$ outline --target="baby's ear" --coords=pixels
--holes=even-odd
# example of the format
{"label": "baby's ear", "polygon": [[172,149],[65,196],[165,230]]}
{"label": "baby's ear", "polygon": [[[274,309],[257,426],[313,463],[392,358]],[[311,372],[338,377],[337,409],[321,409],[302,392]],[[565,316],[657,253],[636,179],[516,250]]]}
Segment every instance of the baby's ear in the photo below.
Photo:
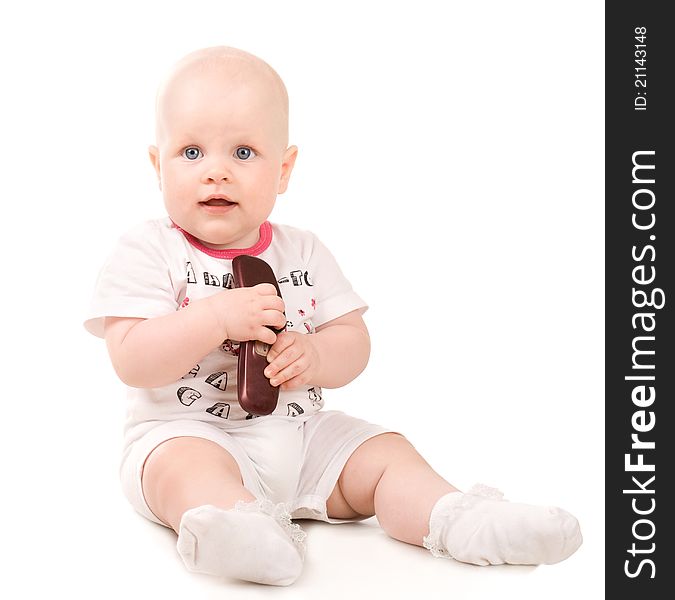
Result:
{"label": "baby's ear", "polygon": [[281,175],[277,194],[283,194],[287,189],[291,173],[293,169],[297,156],[298,150],[297,146],[290,146],[285,152],[282,159],[282,164]]}
{"label": "baby's ear", "polygon": [[161,181],[160,166],[159,149],[155,146],[151,145],[148,149],[149,157],[158,177],[160,190],[161,190]]}

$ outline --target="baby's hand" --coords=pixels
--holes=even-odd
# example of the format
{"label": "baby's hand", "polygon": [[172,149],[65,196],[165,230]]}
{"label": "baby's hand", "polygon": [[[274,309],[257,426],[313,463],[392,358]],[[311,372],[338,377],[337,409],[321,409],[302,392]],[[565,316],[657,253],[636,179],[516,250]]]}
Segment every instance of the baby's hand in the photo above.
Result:
{"label": "baby's hand", "polygon": [[224,339],[229,339],[237,341],[259,340],[269,344],[274,344],[278,336],[266,326],[271,326],[277,329],[283,328],[287,322],[284,313],[284,302],[277,294],[275,286],[268,283],[263,283],[255,286],[225,290],[208,298],[217,320],[223,330]]}
{"label": "baby's hand", "polygon": [[270,363],[263,373],[270,379],[270,383],[274,386],[281,385],[282,390],[294,389],[311,382],[313,378],[319,369],[319,355],[311,339],[312,335],[293,332],[282,332],[277,336],[277,340],[268,352],[267,359]]}

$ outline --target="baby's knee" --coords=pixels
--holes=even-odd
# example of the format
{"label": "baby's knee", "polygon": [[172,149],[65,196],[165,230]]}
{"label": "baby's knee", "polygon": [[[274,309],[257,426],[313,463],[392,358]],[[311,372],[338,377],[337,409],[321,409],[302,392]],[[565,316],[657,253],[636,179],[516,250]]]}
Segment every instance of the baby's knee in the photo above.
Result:
{"label": "baby's knee", "polygon": [[146,460],[143,469],[143,477],[158,474],[165,477],[180,476],[188,469],[194,473],[204,469],[212,470],[216,469],[241,480],[240,472],[237,463],[230,453],[217,443],[206,439],[189,436],[182,436],[169,439],[155,447]]}
{"label": "baby's knee", "polygon": [[141,479],[143,493],[145,500],[153,514],[161,521],[177,530],[182,514],[190,508],[205,504],[211,504],[229,508],[238,500],[250,500],[254,497],[243,488],[240,472],[236,461],[224,448],[211,441],[194,437],[177,437],[166,441],[156,447],[146,460],[143,469]]}

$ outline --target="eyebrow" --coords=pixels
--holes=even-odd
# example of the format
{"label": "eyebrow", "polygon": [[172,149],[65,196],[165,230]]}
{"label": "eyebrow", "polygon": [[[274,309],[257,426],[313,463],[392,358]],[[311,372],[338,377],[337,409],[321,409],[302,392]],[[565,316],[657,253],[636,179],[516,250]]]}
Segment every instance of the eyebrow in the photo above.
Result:
{"label": "eyebrow", "polygon": [[[181,133],[174,137],[177,144],[187,144],[192,143],[196,140],[200,139],[201,135],[195,132],[189,132],[185,133]],[[247,141],[248,140],[253,141],[256,136],[249,131],[238,130],[240,131],[234,131],[228,132],[229,137],[236,139]]]}

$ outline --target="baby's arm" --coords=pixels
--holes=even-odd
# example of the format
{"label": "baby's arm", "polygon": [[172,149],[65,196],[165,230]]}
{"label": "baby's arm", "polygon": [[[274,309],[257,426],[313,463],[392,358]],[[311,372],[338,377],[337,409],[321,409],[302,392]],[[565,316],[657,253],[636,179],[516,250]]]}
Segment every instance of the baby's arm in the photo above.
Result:
{"label": "baby's arm", "polygon": [[363,370],[368,362],[370,351],[370,338],[360,311],[356,310],[319,326],[314,334],[301,334],[293,332],[281,333],[267,355],[270,363],[264,373],[269,377],[273,386],[282,384],[282,389],[293,389],[306,384],[312,384],[320,387],[333,388],[344,386],[358,376]]}
{"label": "baby's arm", "polygon": [[184,309],[159,317],[148,319],[109,317],[105,318],[105,337],[112,363],[120,379],[128,385],[135,387],[159,387],[174,382],[187,373],[195,364],[226,339],[245,341],[255,339],[271,344],[275,342],[276,336],[266,325],[282,328],[286,321],[283,300],[277,296],[275,287],[270,284],[261,284],[256,286],[222,291],[204,299],[193,301]]}

